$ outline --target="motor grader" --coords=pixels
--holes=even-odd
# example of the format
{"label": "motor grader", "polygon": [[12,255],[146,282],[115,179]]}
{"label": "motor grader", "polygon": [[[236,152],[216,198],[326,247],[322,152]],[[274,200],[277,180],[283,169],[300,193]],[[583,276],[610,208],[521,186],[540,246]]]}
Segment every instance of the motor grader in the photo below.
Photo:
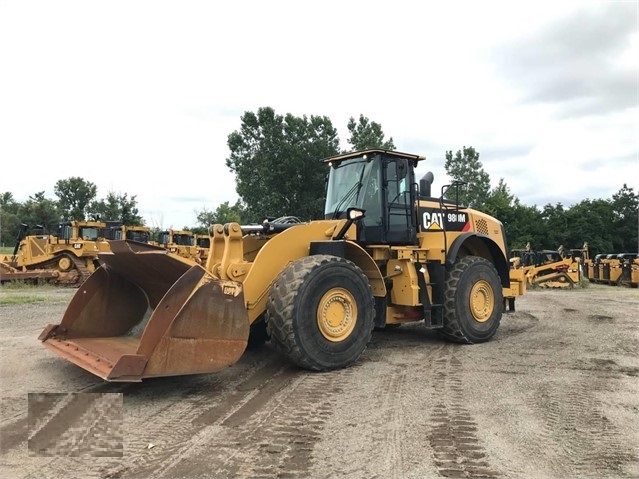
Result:
{"label": "motor grader", "polygon": [[525,293],[526,283],[522,271],[510,269],[504,228],[497,219],[447,199],[460,183],[454,182],[438,197],[430,197],[431,172],[417,184],[415,169],[424,156],[374,149],[335,156],[322,160],[328,172],[324,219],[309,221],[277,221],[251,225],[217,224],[210,227],[210,250],[205,264],[166,253],[162,248],[126,241],[111,241],[111,251],[99,254],[103,264],[74,295],[59,324],[48,324],[38,338],[57,355],[108,381],[140,381],[146,378],[216,372],[239,361],[249,342],[269,339],[274,348],[298,366],[315,372],[347,367],[360,358],[374,330],[416,321],[440,333],[443,338],[460,343],[481,343],[494,337],[506,309],[515,310],[515,298]]}
{"label": "motor grader", "polygon": [[99,221],[68,221],[58,225],[57,235],[51,235],[41,230],[40,234],[26,235],[28,226],[23,224],[12,255],[5,255],[0,258],[0,281],[5,282],[16,280],[46,282],[62,285],[77,286],[85,280],[99,267],[98,256],[100,251],[108,250],[108,245],[103,240],[104,230],[106,223]]}

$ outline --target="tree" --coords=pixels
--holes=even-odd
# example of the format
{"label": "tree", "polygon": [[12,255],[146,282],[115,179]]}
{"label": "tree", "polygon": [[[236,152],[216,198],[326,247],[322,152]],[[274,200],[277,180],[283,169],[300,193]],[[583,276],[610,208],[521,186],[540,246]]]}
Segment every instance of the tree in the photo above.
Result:
{"label": "tree", "polygon": [[18,213],[20,206],[14,199],[13,194],[9,192],[0,194],[0,246],[4,246],[6,244],[10,244],[12,245],[19,232],[21,223]]}
{"label": "tree", "polygon": [[89,212],[89,206],[95,198],[97,193],[97,189],[96,185],[79,177],[71,177],[65,180],[61,180],[57,181],[54,187],[54,192],[58,198],[58,205],[65,220],[85,220]]}
{"label": "tree", "polygon": [[[482,209],[490,193],[490,176],[483,170],[483,166],[479,159],[479,153],[472,147],[466,147],[464,146],[462,150],[458,150],[454,158],[452,151],[446,151],[445,169],[449,177],[466,183],[463,188],[459,188],[459,199],[460,203],[473,208]],[[447,197],[454,200],[455,190],[449,190]]]}
{"label": "tree", "polygon": [[384,140],[384,135],[380,123],[372,122],[361,114],[357,123],[353,117],[350,118],[347,127],[350,133],[350,137],[348,141],[354,151],[378,148],[378,149],[395,150],[395,146],[392,137],[388,140]]}
{"label": "tree", "polygon": [[577,204],[572,206],[567,214],[567,223],[572,230],[578,233],[580,240],[578,241],[588,242],[591,257],[599,253],[615,253],[613,248],[614,238],[617,234],[613,227],[613,208],[610,200],[605,200],[601,199],[591,200],[587,199]]}
{"label": "tree", "polygon": [[613,227],[615,234],[613,240],[613,246],[614,252],[631,252],[636,251],[639,246],[638,242],[639,226],[639,191],[636,195],[632,188],[628,188],[626,183],[617,193],[612,196],[612,207]]}
{"label": "tree", "polygon": [[136,194],[129,199],[127,194],[117,194],[113,192],[109,192],[105,200],[92,201],[89,210],[92,215],[98,215],[103,220],[108,220],[119,221],[123,224],[132,226],[145,224],[143,219],[139,214],[137,206]]}
{"label": "tree", "polygon": [[44,191],[31,195],[28,200],[20,206],[18,213],[21,223],[27,224],[31,228],[42,226],[45,230],[51,234],[56,234],[58,225],[60,222],[60,214],[57,202],[44,197]]}
{"label": "tree", "polygon": [[564,243],[567,235],[568,225],[566,213],[562,204],[558,202],[556,205],[546,204],[542,210],[542,219],[544,223],[546,234],[542,245],[535,245],[535,249],[556,249],[561,245],[568,247]]}
{"label": "tree", "polygon": [[483,210],[486,213],[498,218],[503,222],[506,217],[512,215],[512,207],[515,197],[510,192],[510,190],[503,178],[500,178],[498,185],[493,189],[490,192],[485,202]]}
{"label": "tree", "polygon": [[236,176],[236,190],[247,210],[248,220],[259,221],[268,216],[275,217],[287,215],[293,215],[305,220],[321,217],[323,213],[326,168],[317,160],[339,153],[339,141],[337,133],[329,118],[324,116],[296,117],[291,114],[279,115],[270,107],[262,107],[255,113],[246,111],[241,118],[241,128],[228,136],[230,155],[226,160],[226,165]]}
{"label": "tree", "polygon": [[215,211],[204,209],[199,212],[196,211],[196,217],[198,224],[204,227],[208,227],[215,224],[224,224],[232,222],[242,222],[243,209],[240,201],[237,201],[235,205],[230,206],[228,200],[218,206]]}
{"label": "tree", "polygon": [[545,225],[542,219],[541,212],[534,206],[527,206],[520,203],[519,199],[515,198],[512,210],[512,219],[509,223],[504,225],[510,248],[514,248],[523,249],[527,243],[530,243],[533,249],[543,249],[543,244],[546,234]]}

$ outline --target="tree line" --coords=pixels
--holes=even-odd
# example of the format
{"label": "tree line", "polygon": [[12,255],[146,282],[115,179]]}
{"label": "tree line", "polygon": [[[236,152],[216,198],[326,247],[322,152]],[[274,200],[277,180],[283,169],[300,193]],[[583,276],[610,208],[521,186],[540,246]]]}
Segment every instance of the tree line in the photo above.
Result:
{"label": "tree line", "polygon": [[[227,144],[230,152],[224,163],[235,176],[238,199],[235,203],[223,202],[214,210],[203,209],[196,212],[197,227],[184,227],[202,235],[210,224],[234,221],[247,224],[262,221],[265,217],[295,216],[304,221],[323,217],[326,171],[318,159],[367,148],[396,149],[392,137],[387,139],[380,124],[360,115],[358,119],[351,117],[347,125],[349,134],[347,150],[340,150],[340,141],[337,130],[327,116],[295,116],[291,114],[278,115],[272,107],[263,107],[254,112],[246,112],[242,115],[240,128],[227,136]],[[625,184],[609,199],[586,199],[570,207],[548,204],[542,207],[524,205],[511,192],[503,177],[492,189],[490,176],[484,169],[477,151],[471,146],[463,146],[459,151],[445,151],[445,169],[449,177],[466,183],[459,191],[459,202],[491,215],[503,222],[511,248],[522,248],[529,242],[534,250],[565,248],[579,248],[587,241],[591,254],[629,252],[638,251],[639,194]],[[57,200],[46,199],[43,192],[36,193],[23,203],[16,202],[10,192],[0,193],[0,208],[1,242],[8,243],[16,235],[21,223],[46,226],[53,232],[61,220],[80,220],[98,216],[108,220],[118,220],[127,225],[142,225],[135,195],[108,193],[106,199],[98,200],[96,185],[77,176],[56,182],[54,189]]]}

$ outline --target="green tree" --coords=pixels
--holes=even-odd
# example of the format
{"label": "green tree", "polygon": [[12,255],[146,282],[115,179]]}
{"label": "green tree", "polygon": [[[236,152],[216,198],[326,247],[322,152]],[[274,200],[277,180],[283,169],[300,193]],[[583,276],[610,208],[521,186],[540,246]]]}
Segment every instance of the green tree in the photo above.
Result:
{"label": "green tree", "polygon": [[96,198],[97,190],[96,185],[79,177],[71,177],[64,180],[58,180],[54,187],[54,192],[58,198],[58,205],[65,220],[85,220],[89,212],[89,207],[92,201]]}
{"label": "green tree", "polygon": [[505,227],[510,249],[523,249],[530,242],[532,249],[543,249],[542,245],[546,234],[546,230],[541,213],[535,206],[522,205],[516,197],[512,207],[512,219]]}
{"label": "green tree", "polygon": [[491,190],[484,204],[482,211],[498,219],[503,224],[507,239],[507,248],[512,249],[523,249],[528,242],[533,246],[540,245],[545,236],[545,229],[541,214],[536,207],[529,207],[521,204],[520,200],[509,192],[511,191],[502,177],[497,186]]}
{"label": "green tree", "polygon": [[121,194],[117,194],[113,192],[109,192],[105,200],[92,201],[88,209],[93,216],[98,215],[102,221],[106,220],[119,221],[123,224],[133,226],[140,225],[144,225],[144,220],[139,214],[137,206],[136,194],[129,198],[127,193]]}
{"label": "green tree", "polygon": [[224,224],[232,222],[242,223],[243,208],[239,200],[235,205],[231,206],[228,201],[226,201],[218,206],[215,211],[204,209],[198,212],[196,210],[196,217],[198,224],[204,227],[208,227],[215,224]]}
{"label": "green tree", "polygon": [[21,223],[27,224],[31,229],[42,226],[49,234],[56,234],[58,225],[61,218],[57,202],[44,197],[44,191],[31,195],[28,200],[21,205],[18,213]]}
{"label": "green tree", "polygon": [[12,193],[8,192],[0,193],[0,246],[8,245],[13,246],[19,232],[21,223],[18,213],[20,206],[15,200]]}
{"label": "green tree", "polygon": [[226,160],[226,165],[236,176],[236,190],[247,210],[248,220],[260,221],[266,217],[293,215],[305,220],[322,217],[325,192],[325,167],[317,160],[339,153],[339,141],[337,133],[329,118],[324,116],[296,117],[291,114],[279,115],[270,107],[261,107],[256,113],[246,112],[241,116],[241,128],[227,136],[230,155]]}
{"label": "green tree", "polygon": [[350,117],[347,127],[350,134],[348,141],[354,151],[369,149],[376,149],[395,150],[395,146],[392,137],[387,140],[384,139],[384,134],[380,124],[372,121],[360,114],[359,120],[356,122],[354,118]]}
{"label": "green tree", "polygon": [[[479,158],[479,153],[472,147],[466,147],[464,146],[462,150],[458,150],[454,157],[452,151],[446,151],[445,169],[449,177],[455,180],[461,181],[465,183],[463,187],[459,189],[459,199],[460,203],[473,208],[482,209],[490,193],[490,176],[483,170],[483,166]],[[454,200],[455,190],[451,189],[448,193],[447,197]]]}
{"label": "green tree", "polygon": [[612,226],[615,233],[613,240],[613,246],[614,252],[622,253],[625,252],[637,252],[639,247],[638,241],[639,227],[639,192],[635,194],[633,188],[628,188],[627,184],[623,184],[622,188],[612,196]]}
{"label": "green tree", "polygon": [[511,217],[513,212],[512,208],[515,198],[510,192],[510,190],[503,178],[500,178],[498,185],[493,189],[490,192],[485,202],[483,210],[484,212],[497,218],[504,223],[506,223],[506,219]]}
{"label": "green tree", "polygon": [[613,208],[610,200],[600,199],[591,200],[587,199],[571,207],[567,215],[569,227],[579,234],[579,241],[588,242],[591,256],[601,253],[613,253],[622,251],[614,251],[614,238],[617,234],[613,226]]}
{"label": "green tree", "polygon": [[555,206],[548,204],[545,205],[542,211],[542,219],[544,223],[546,234],[543,243],[538,245],[534,245],[535,249],[548,249],[555,250],[561,245],[568,249],[568,246],[564,244],[566,239],[568,226],[566,211],[561,203],[557,203]]}

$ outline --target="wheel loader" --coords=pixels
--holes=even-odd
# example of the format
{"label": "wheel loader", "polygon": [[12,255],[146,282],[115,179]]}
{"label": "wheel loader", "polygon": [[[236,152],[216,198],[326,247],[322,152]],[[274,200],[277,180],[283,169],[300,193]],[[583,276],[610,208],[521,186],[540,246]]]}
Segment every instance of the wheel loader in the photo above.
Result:
{"label": "wheel loader", "polygon": [[43,230],[38,234],[26,235],[28,226],[23,224],[12,255],[6,255],[0,258],[0,281],[4,282],[20,280],[25,281],[42,281],[62,285],[77,286],[85,280],[99,267],[98,256],[100,251],[108,250],[108,245],[103,239],[106,223],[98,221],[69,221],[58,225],[57,235],[45,234]]}
{"label": "wheel loader", "polygon": [[59,324],[48,324],[38,338],[55,354],[108,381],[132,382],[154,377],[212,373],[232,365],[242,357],[248,343],[269,340],[274,349],[302,368],[316,372],[348,367],[360,358],[371,338],[373,330],[420,321],[426,328],[438,331],[442,338],[460,343],[481,343],[494,337],[505,311],[515,309],[515,299],[526,291],[526,283],[522,271],[509,268],[507,245],[502,222],[449,199],[462,184],[454,181],[437,197],[431,197],[431,172],[417,183],[415,169],[425,156],[374,149],[340,155],[321,160],[328,171],[324,219],[309,221],[267,221],[257,225],[217,224],[210,227],[210,248],[205,264],[167,253],[161,248],[123,240],[110,242],[111,251],[99,254],[102,264],[72,298]]}

